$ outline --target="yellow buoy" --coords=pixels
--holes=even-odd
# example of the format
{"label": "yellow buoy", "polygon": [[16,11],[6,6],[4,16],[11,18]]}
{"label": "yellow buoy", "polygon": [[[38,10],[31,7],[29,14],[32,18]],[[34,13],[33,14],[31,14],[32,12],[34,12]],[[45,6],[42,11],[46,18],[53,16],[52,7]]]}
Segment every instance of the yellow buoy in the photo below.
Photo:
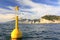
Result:
{"label": "yellow buoy", "polygon": [[[19,31],[18,22],[18,15],[15,16],[15,22],[16,20],[15,24],[15,28],[11,33],[11,38],[13,39],[22,38],[22,33],[20,29]],[[15,9],[17,12],[19,10],[17,5]]]}
{"label": "yellow buoy", "polygon": [[15,10],[18,11],[19,9],[18,5],[17,7],[16,5]]}

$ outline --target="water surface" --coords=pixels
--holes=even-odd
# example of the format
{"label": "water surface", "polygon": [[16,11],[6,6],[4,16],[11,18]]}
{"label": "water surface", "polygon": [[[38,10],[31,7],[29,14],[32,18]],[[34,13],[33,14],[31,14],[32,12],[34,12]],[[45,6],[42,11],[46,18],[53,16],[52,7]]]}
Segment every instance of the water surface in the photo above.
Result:
{"label": "water surface", "polygon": [[[22,40],[60,40],[60,24],[19,24],[19,26],[20,30],[24,33],[23,34]],[[4,23],[0,24],[0,40],[10,40],[10,34],[11,32],[14,28],[14,23]]]}

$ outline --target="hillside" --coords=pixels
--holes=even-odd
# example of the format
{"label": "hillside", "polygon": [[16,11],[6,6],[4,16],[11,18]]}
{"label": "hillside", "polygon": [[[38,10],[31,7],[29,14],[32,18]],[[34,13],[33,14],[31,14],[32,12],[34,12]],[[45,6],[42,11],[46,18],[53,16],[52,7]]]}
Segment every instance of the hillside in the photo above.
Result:
{"label": "hillside", "polygon": [[60,16],[52,15],[46,15],[42,17],[41,16],[40,23],[60,23]]}
{"label": "hillside", "polygon": [[56,20],[60,20],[60,16],[52,15],[46,15],[42,17],[43,19],[52,20],[50,21]]}

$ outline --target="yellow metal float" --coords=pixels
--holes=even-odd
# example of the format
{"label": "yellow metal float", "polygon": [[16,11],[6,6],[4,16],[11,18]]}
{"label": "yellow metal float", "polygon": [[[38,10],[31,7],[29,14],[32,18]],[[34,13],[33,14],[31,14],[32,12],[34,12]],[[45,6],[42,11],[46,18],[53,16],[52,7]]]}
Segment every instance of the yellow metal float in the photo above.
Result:
{"label": "yellow metal float", "polygon": [[17,5],[15,8],[16,13],[15,20],[15,27],[13,31],[11,33],[11,38],[15,40],[15,39],[22,38],[22,33],[20,29],[19,31],[18,22],[18,16],[17,11],[18,13],[19,7]]}

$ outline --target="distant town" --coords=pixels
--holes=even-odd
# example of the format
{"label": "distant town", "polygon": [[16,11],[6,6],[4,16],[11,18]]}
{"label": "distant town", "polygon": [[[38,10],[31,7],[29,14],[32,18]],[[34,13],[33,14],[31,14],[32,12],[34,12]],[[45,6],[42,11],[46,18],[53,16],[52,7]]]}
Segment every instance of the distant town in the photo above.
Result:
{"label": "distant town", "polygon": [[34,20],[28,19],[23,19],[19,20],[19,23],[31,24],[35,24],[36,22],[36,24],[40,23],[40,19],[32,19]]}
{"label": "distant town", "polygon": [[46,23],[60,23],[60,16],[52,15],[46,15],[44,16],[39,19],[21,19],[20,18],[19,23],[26,24],[35,24]]}

